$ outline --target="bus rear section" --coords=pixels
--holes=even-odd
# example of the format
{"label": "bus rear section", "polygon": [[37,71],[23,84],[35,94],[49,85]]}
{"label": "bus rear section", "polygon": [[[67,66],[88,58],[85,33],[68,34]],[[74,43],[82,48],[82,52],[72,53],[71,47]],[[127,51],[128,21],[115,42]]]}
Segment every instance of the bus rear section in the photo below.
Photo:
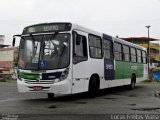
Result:
{"label": "bus rear section", "polygon": [[147,68],[146,53],[146,49],[140,46],[128,42],[118,38],[114,38],[108,35],[104,34],[103,33],[104,45],[103,43],[104,49],[104,75],[105,79],[108,83],[108,84],[109,87],[113,87],[127,85],[132,89],[134,88],[136,83],[142,81],[146,79],[148,75]]}

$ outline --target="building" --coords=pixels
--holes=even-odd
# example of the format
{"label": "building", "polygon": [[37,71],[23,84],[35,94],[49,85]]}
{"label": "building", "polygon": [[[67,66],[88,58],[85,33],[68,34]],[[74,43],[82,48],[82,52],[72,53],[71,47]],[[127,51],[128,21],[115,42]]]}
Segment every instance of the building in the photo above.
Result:
{"label": "building", "polygon": [[0,35],[0,48],[8,47],[10,45],[4,45],[5,36],[4,35]]}
{"label": "building", "polygon": [[[160,50],[159,52],[160,48],[160,47],[158,43],[153,43],[152,41],[157,41],[157,42],[160,40],[158,39],[152,38],[150,37],[149,39],[150,43],[149,41],[150,55],[149,53],[150,57],[150,61],[149,59],[150,63],[150,68],[152,68],[156,66],[160,63],[160,54],[159,56]],[[129,37],[127,38],[123,38],[121,39],[125,40],[129,42],[133,42],[131,43],[137,44],[144,47],[148,49],[148,37]]]}
{"label": "building", "polygon": [[13,75],[14,74],[14,70],[13,68],[17,65],[15,65],[17,61],[18,55],[18,48],[0,48],[0,78],[9,77]]}
{"label": "building", "polygon": [[0,35],[0,78],[9,77],[14,74],[14,72],[13,67],[14,69],[18,56],[18,48],[14,47],[9,47],[9,45],[4,45],[4,40],[5,36],[4,35]]}

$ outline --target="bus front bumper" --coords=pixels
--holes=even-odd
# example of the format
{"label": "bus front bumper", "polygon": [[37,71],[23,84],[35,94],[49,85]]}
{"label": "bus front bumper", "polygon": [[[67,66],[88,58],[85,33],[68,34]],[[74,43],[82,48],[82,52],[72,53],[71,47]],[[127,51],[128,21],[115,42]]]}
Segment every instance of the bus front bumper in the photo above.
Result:
{"label": "bus front bumper", "polygon": [[63,94],[71,94],[71,87],[70,80],[66,80],[51,84],[28,84],[23,81],[17,80],[17,82],[18,92],[22,93],[31,92],[44,92],[48,93]]}

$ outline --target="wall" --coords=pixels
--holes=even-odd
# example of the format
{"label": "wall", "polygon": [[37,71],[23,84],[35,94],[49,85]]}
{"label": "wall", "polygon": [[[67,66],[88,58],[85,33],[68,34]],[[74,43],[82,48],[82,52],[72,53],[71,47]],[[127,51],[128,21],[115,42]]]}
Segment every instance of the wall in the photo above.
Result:
{"label": "wall", "polygon": [[5,50],[1,51],[0,49],[0,62],[5,61],[13,61],[14,59],[14,50]]}

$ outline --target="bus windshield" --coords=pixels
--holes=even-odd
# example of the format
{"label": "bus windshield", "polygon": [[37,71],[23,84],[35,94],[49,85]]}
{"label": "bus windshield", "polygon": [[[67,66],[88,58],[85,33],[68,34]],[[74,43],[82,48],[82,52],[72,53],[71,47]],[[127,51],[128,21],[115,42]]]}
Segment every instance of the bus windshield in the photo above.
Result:
{"label": "bus windshield", "polygon": [[19,50],[20,50],[19,56],[18,65],[20,69],[35,70],[51,70],[60,68],[64,68],[68,66],[69,64],[69,46],[70,34],[66,33],[57,33],[53,34],[44,34],[38,35],[22,36],[21,39],[20,46]]}

